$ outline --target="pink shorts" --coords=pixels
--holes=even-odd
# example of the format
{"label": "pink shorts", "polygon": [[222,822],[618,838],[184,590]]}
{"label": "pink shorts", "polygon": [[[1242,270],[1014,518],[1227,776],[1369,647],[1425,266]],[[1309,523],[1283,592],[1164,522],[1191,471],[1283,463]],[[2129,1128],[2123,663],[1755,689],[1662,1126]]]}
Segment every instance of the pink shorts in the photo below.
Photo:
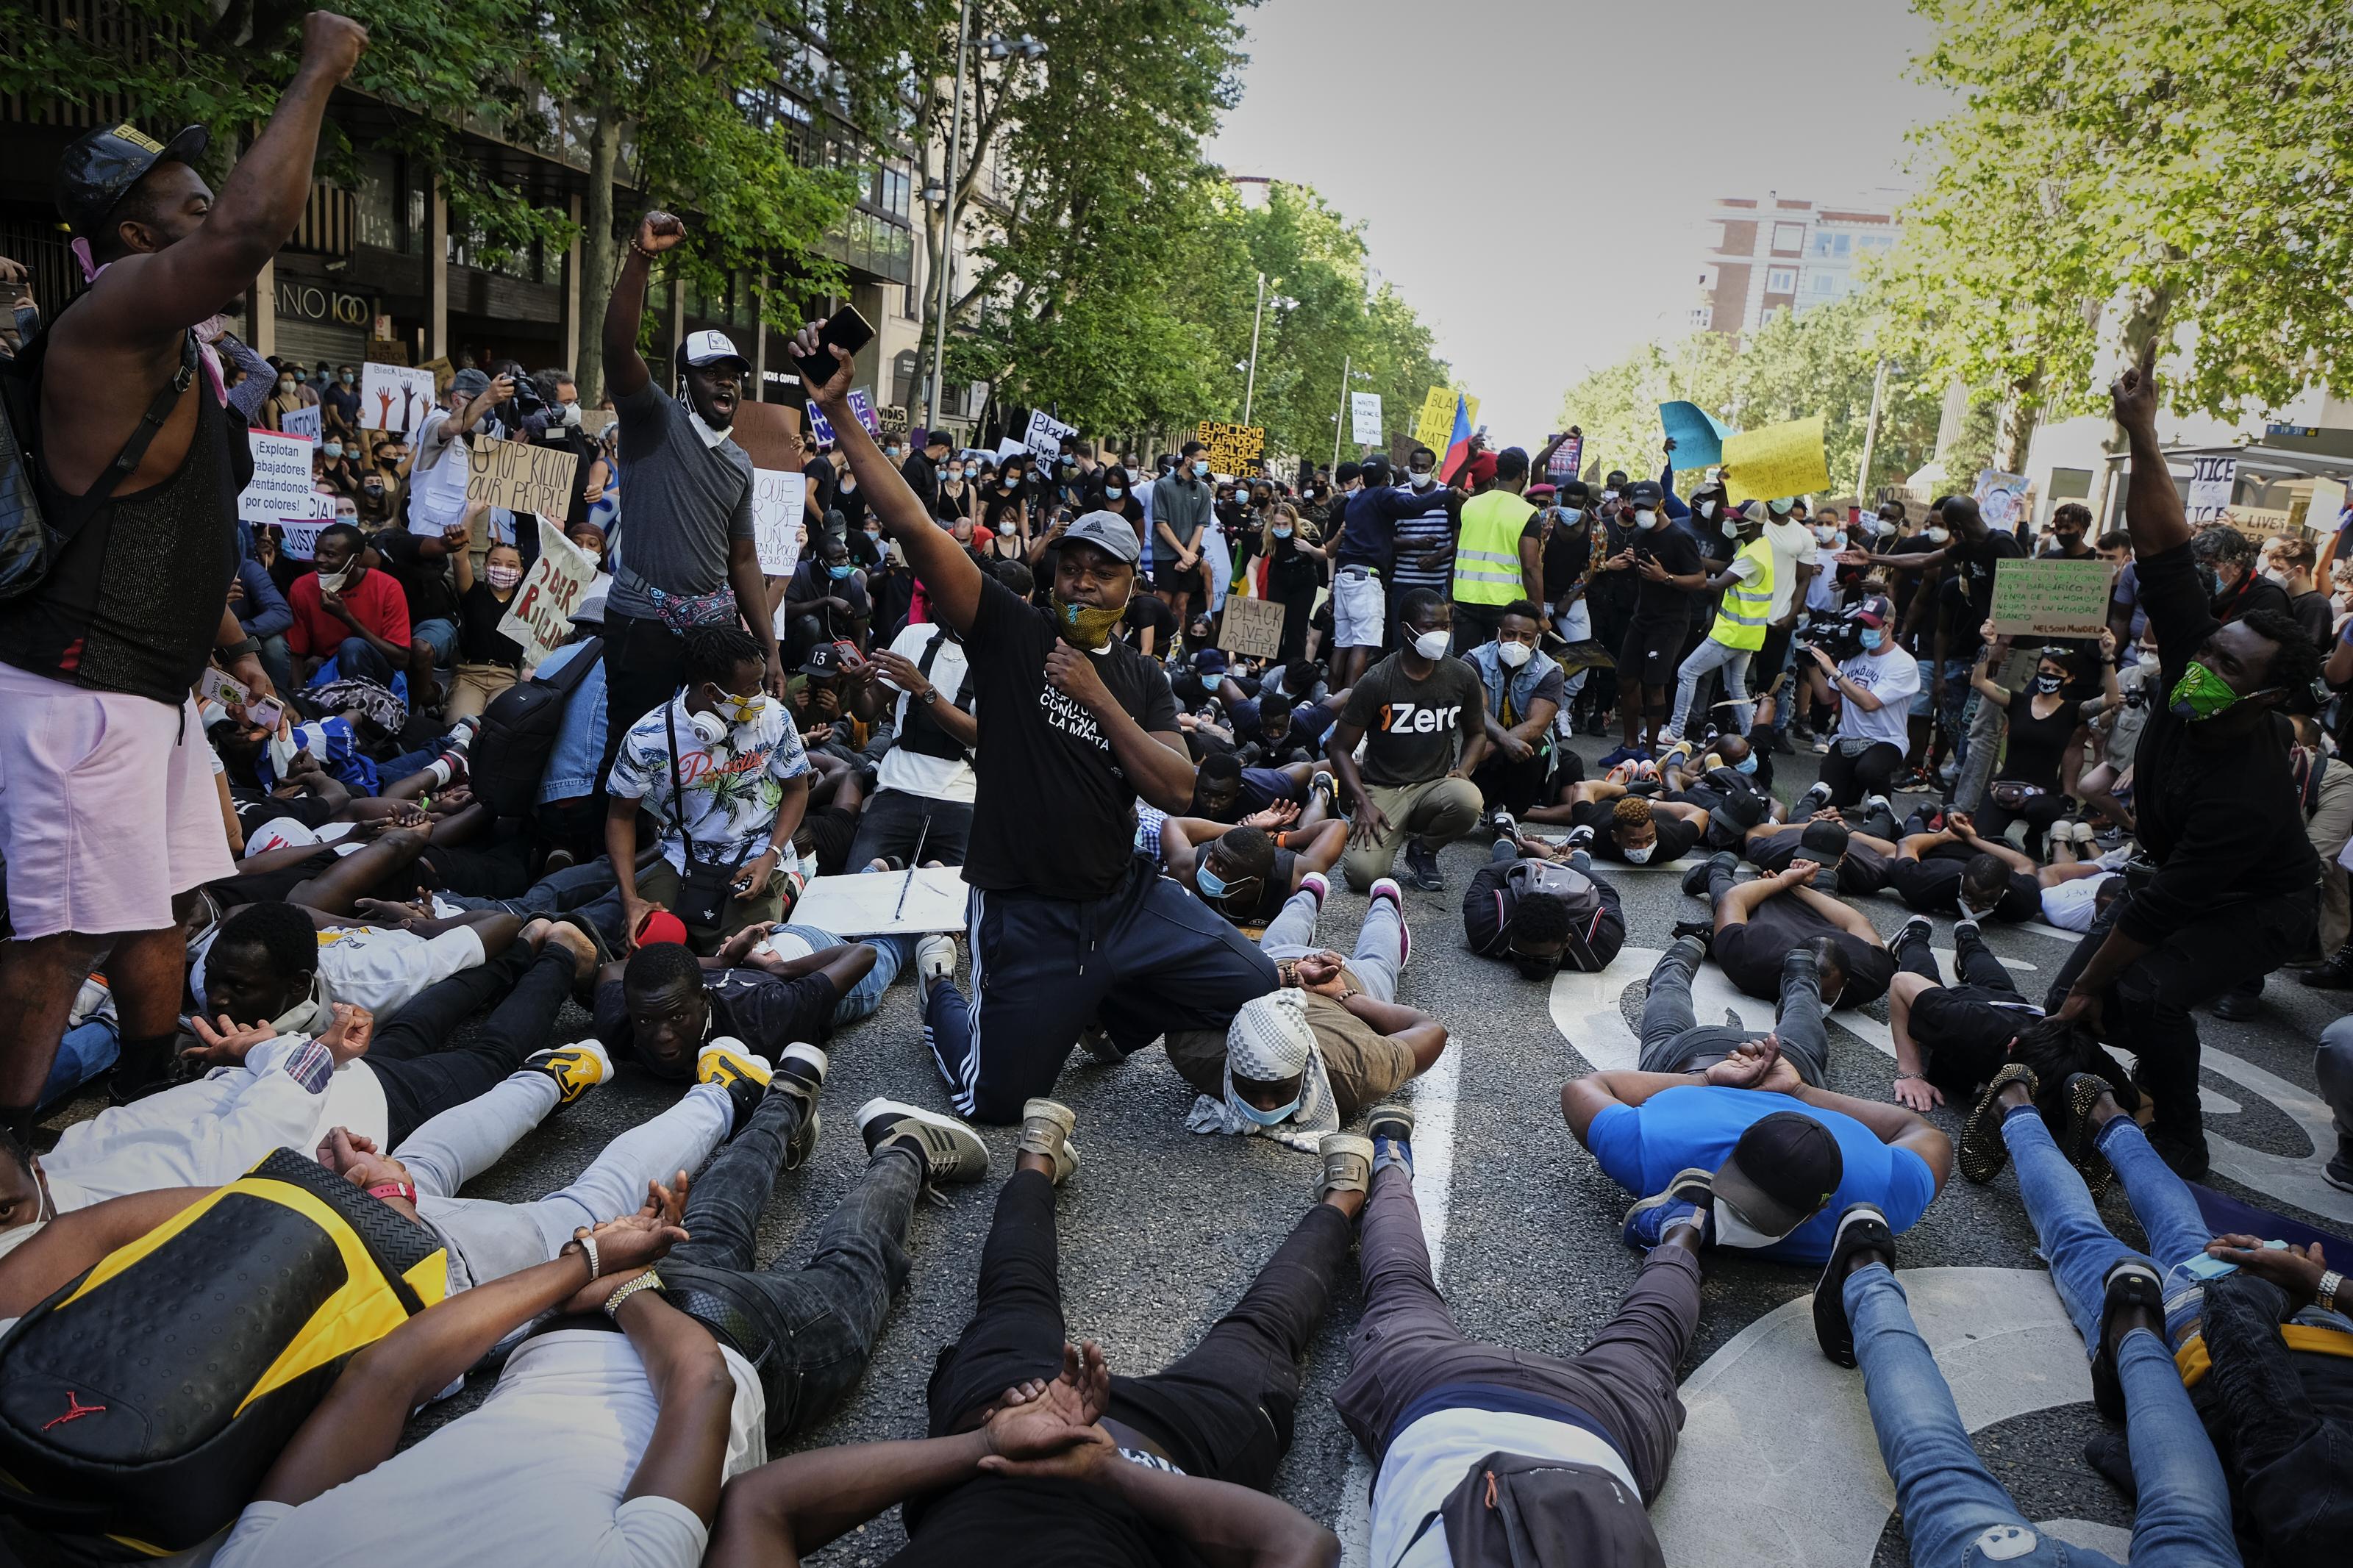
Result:
{"label": "pink shorts", "polygon": [[173,896],[235,873],[213,772],[213,756],[191,700],[173,708],[143,698],[85,689],[0,664],[0,854],[5,854],[8,910],[15,937],[29,941],[70,931],[89,934],[158,930],[172,923]]}

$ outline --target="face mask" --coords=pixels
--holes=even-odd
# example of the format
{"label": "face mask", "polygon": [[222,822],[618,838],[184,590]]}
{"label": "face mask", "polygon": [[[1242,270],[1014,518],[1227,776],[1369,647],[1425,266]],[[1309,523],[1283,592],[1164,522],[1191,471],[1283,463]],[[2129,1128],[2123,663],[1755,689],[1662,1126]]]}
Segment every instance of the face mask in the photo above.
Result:
{"label": "face mask", "polygon": [[961,479],[964,476],[964,471],[960,468],[949,468],[946,476],[951,479]]}
{"label": "face mask", "polygon": [[563,405],[563,423],[566,427],[576,428],[582,425],[582,411],[577,402],[568,402]]}
{"label": "face mask", "polygon": [[2053,694],[2060,690],[2063,684],[2063,677],[2037,674],[2032,683],[2033,691],[2043,694]]}
{"label": "face mask", "polygon": [[2292,580],[2291,574],[2286,571],[2274,567],[2263,569],[2263,576],[2284,588],[2290,586]]}
{"label": "face mask", "polygon": [[846,581],[852,574],[855,568],[849,563],[844,563],[838,564],[828,565],[827,569],[829,577],[836,581]]}
{"label": "face mask", "polygon": [[1436,478],[1434,471],[1414,471],[1409,474],[1409,480],[1412,487],[1417,489],[1425,489],[1430,488],[1435,483]]}
{"label": "face mask", "polygon": [[1620,499],[1620,491],[1615,489],[1605,489],[1601,498],[1604,502],[1614,502]]}
{"label": "face mask", "polygon": [[845,477],[839,487],[842,493],[852,493],[858,489],[858,485],[854,478]]}
{"label": "face mask", "polygon": [[1875,650],[1881,647],[1883,641],[1883,633],[1880,630],[1866,628],[1860,631],[1860,646],[1866,650]]}
{"label": "face mask", "polygon": [[723,692],[718,700],[716,710],[733,724],[739,725],[752,722],[765,712],[769,700],[765,693],[756,693],[744,698]]}
{"label": "face mask", "polygon": [[1498,658],[1506,668],[1517,668],[1526,665],[1533,657],[1534,649],[1530,646],[1514,641],[1498,643]]}
{"label": "face mask", "polygon": [[347,371],[341,374],[340,379],[346,385],[353,384],[357,377],[352,373]]}
{"label": "face mask", "polygon": [[1293,530],[1287,526],[1272,528],[1271,532],[1273,537],[1279,540],[1291,539],[1293,534]]}
{"label": "face mask", "polygon": [[1657,520],[1655,512],[1651,510],[1637,508],[1632,514],[1635,527],[1639,530],[1647,531],[1653,529],[1656,525]]}
{"label": "face mask", "polygon": [[1434,661],[1445,656],[1451,645],[1451,633],[1445,630],[1434,630],[1414,636],[1412,647],[1418,655],[1427,660]]}
{"label": "face mask", "polygon": [[1514,965],[1522,978],[1533,981],[1543,981],[1557,970],[1557,962],[1525,956],[1514,955]]}
{"label": "face mask", "polygon": [[279,392],[281,396],[292,395],[295,389],[296,383],[290,379],[281,379],[279,383]]}
{"label": "face mask", "polygon": [[1016,488],[1016,482],[1013,479],[1000,479],[997,488],[1003,492],[1009,493]]}
{"label": "face mask", "polygon": [[1924,537],[1932,543],[1940,544],[1947,541],[1950,536],[1948,529],[1939,526],[1930,526],[1924,531]]}
{"label": "face mask", "polygon": [[503,591],[513,588],[520,581],[522,574],[520,568],[501,565],[485,566],[485,578],[493,589]]}
{"label": "face mask", "polygon": [[1656,848],[1654,842],[1636,847],[1621,847],[1621,853],[1628,863],[1635,865],[1646,864],[1651,858]]}
{"label": "face mask", "polygon": [[2201,662],[2192,660],[2169,694],[2170,711],[2186,721],[2200,721],[2218,717],[2242,700],[2220,676]]}
{"label": "face mask", "polygon": [[1716,512],[1716,504],[1713,500],[1699,501],[1696,510],[1703,520],[1713,520]]}
{"label": "face mask", "polygon": [[1098,651],[1107,647],[1124,613],[1125,604],[1115,606],[1097,606],[1079,604],[1063,598],[1058,589],[1050,597],[1058,631],[1067,642],[1091,651]]}
{"label": "face mask", "polygon": [[1744,758],[1734,765],[1736,771],[1744,774],[1753,774],[1757,771],[1758,762],[1757,756],[1753,753]]}
{"label": "face mask", "polygon": [[385,485],[379,480],[372,479],[364,483],[364,492],[372,499],[379,498],[385,493]]}
{"label": "face mask", "polygon": [[1198,477],[1206,478],[1210,472],[1210,464],[1206,460],[1196,460],[1192,466],[1194,474]]}
{"label": "face mask", "polygon": [[1123,498],[1125,493],[1124,489],[1120,487],[1105,487],[1105,496],[1112,500],[1117,500]]}
{"label": "face mask", "polygon": [[1788,516],[1793,509],[1793,501],[1786,499],[1768,500],[1767,506],[1768,511],[1776,516]]}
{"label": "face mask", "polygon": [[338,442],[327,442],[322,444],[323,455],[330,459],[337,459],[343,456],[343,446]]}
{"label": "face mask", "polygon": [[1204,899],[1214,903],[1221,901],[1229,896],[1235,887],[1254,879],[1240,879],[1232,882],[1218,877],[1205,862],[1196,866],[1196,880],[1199,892]]}
{"label": "face mask", "polygon": [[317,574],[319,587],[323,592],[341,592],[349,581],[351,574],[349,569],[341,571]]}
{"label": "face mask", "polygon": [[1816,527],[1813,531],[1818,542],[1826,546],[1834,543],[1839,536],[1838,530],[1832,527]]}
{"label": "face mask", "polygon": [[1295,1113],[1300,1104],[1298,1097],[1282,1106],[1272,1110],[1261,1110],[1245,1101],[1238,1095],[1229,1093],[1228,1103],[1234,1110],[1256,1125],[1271,1128],[1279,1125]]}

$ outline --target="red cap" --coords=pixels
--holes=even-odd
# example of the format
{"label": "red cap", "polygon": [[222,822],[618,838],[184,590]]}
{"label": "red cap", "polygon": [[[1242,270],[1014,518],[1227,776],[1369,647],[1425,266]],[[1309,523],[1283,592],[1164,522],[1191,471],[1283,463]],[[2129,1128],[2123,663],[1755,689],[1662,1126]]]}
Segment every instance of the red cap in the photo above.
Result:
{"label": "red cap", "polygon": [[640,947],[668,943],[684,945],[688,939],[687,930],[680,917],[665,910],[655,910],[648,915],[641,923],[636,935],[636,944]]}
{"label": "red cap", "polygon": [[1467,487],[1491,482],[1495,479],[1497,463],[1495,452],[1482,450],[1469,461],[1461,477],[1461,482]]}

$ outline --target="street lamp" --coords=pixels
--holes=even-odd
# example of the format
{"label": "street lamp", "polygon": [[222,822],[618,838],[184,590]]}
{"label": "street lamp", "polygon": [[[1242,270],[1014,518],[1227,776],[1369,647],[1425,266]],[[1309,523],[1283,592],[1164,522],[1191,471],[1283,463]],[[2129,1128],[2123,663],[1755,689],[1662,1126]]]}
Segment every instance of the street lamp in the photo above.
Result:
{"label": "street lamp", "polygon": [[[1259,353],[1263,310],[1269,303],[1284,311],[1297,308],[1302,301],[1279,294],[1270,297],[1267,291],[1269,280],[1261,271],[1257,276],[1257,292],[1254,309],[1252,343],[1249,361],[1243,426],[1250,425],[1254,404],[1255,368]],[[1272,280],[1276,288],[1280,289],[1281,281],[1279,278]]]}
{"label": "street lamp", "polygon": [[[971,0],[961,0],[951,136],[945,155],[945,185],[926,187],[926,198],[936,189],[942,210],[935,323],[925,407],[926,427],[937,425],[941,400],[950,290],[950,259],[959,214],[954,194],[960,180],[957,166],[960,147],[967,58],[972,44],[969,34]],[[986,58],[1000,61],[1016,56],[1033,64],[1047,55],[1047,44],[1027,34],[1009,39],[998,33],[981,40]]]}

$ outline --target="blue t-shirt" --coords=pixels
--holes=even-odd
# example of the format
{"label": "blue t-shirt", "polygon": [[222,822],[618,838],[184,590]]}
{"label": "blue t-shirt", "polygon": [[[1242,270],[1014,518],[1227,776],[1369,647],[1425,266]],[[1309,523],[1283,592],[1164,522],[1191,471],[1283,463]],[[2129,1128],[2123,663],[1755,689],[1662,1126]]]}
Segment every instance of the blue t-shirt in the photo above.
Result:
{"label": "blue t-shirt", "polygon": [[1743,1131],[1767,1115],[1790,1110],[1816,1120],[1832,1132],[1843,1160],[1842,1180],[1826,1208],[1759,1256],[1780,1262],[1820,1263],[1828,1259],[1838,1216],[1851,1203],[1872,1202],[1883,1209],[1893,1230],[1899,1234],[1918,1221],[1936,1193],[1935,1178],[1926,1162],[1910,1151],[1887,1146],[1862,1122],[1838,1111],[1810,1106],[1789,1096],[1723,1087],[1694,1085],[1664,1090],[1640,1106],[1612,1105],[1595,1117],[1588,1128],[1587,1144],[1606,1174],[1639,1197],[1660,1192],[1685,1167],[1713,1170],[1728,1158]]}

